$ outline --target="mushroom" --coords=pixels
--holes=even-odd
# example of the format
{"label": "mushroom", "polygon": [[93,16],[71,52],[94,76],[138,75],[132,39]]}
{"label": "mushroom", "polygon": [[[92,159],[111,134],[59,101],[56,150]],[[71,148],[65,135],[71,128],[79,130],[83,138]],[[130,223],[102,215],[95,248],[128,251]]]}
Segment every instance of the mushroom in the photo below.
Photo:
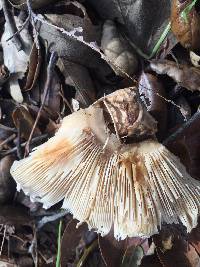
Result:
{"label": "mushroom", "polygon": [[182,222],[189,232],[196,224],[200,201],[199,195],[200,191],[199,182],[190,176],[178,158],[168,151],[166,147],[156,141],[154,136],[156,123],[139,102],[137,97],[136,88],[128,88],[119,90],[99,100],[88,108],[80,110],[64,118],[61,126],[55,135],[45,143],[39,146],[26,158],[19,161],[15,161],[10,172],[18,184],[33,200],[42,202],[46,209],[63,199],[63,208],[69,210],[80,223],[85,222],[92,228],[102,235],[107,235],[113,226],[114,236],[118,239],[124,239],[128,236],[143,236],[147,237],[157,233],[163,222],[170,223],[177,223]]}

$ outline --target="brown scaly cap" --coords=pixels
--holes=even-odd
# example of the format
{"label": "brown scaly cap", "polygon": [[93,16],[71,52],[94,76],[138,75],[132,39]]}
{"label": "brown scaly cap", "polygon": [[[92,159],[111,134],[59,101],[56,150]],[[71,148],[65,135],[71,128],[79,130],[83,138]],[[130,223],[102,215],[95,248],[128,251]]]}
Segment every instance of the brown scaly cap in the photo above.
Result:
{"label": "brown scaly cap", "polygon": [[140,103],[137,91],[138,91],[136,87],[132,87],[128,88],[122,89],[98,100],[93,106],[100,106],[111,116],[110,121],[114,124],[115,132],[120,138],[127,137],[132,137],[138,139],[143,138],[147,136],[154,136],[157,130],[157,122],[153,118]]}
{"label": "brown scaly cap", "polygon": [[[195,226],[200,207],[200,183],[191,177],[177,158],[162,145],[152,139],[127,145],[120,142],[117,136],[109,130],[104,109],[96,104],[86,109],[74,113],[64,118],[61,126],[56,135],[37,148],[27,158],[15,162],[11,169],[11,173],[19,186],[36,201],[41,201],[47,209],[64,198],[63,207],[68,210],[81,222],[87,222],[89,228],[94,228],[99,234],[106,235],[113,228],[116,239],[137,236],[150,236],[158,232],[158,228],[163,221],[169,223],[177,223],[181,221],[189,231]],[[118,134],[124,133],[125,129],[116,119]],[[109,104],[110,99],[119,93],[123,94],[122,89],[107,97]],[[126,111],[120,118],[122,122],[129,121],[125,115]],[[124,108],[124,98],[116,97],[119,106],[121,100]],[[118,119],[118,114],[111,116]],[[129,90],[125,89],[125,93]]]}

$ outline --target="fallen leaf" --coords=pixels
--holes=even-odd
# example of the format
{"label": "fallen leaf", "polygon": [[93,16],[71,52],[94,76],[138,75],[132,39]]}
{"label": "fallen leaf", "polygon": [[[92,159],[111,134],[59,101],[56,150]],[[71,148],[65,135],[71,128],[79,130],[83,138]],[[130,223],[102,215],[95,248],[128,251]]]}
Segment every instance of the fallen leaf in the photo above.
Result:
{"label": "fallen leaf", "polygon": [[139,88],[140,97],[145,105],[150,114],[155,118],[158,123],[158,132],[157,136],[163,138],[164,134],[166,133],[167,121],[167,109],[166,94],[165,90],[162,84],[155,75],[153,75],[149,73],[142,72],[142,73],[139,80],[139,85],[138,90]]}
{"label": "fallen leaf", "polygon": [[113,267],[120,266],[124,254],[126,249],[125,247],[126,243],[126,240],[121,240],[123,241],[117,240],[115,239],[112,232],[110,232],[107,236],[103,237],[99,236],[99,247],[101,254],[101,255],[106,266]]}
{"label": "fallen leaf", "polygon": [[31,50],[28,65],[28,72],[26,78],[26,83],[23,89],[23,91],[27,91],[32,89],[34,86],[36,82],[39,75],[40,68],[42,61],[41,49],[39,49],[37,48],[35,43],[34,43]]}
{"label": "fallen leaf", "polygon": [[140,266],[141,262],[142,259],[144,255],[144,251],[142,247],[140,246],[133,247],[135,246],[131,247],[129,247],[126,251],[125,255],[124,255],[121,267],[136,267]]}
{"label": "fallen leaf", "polygon": [[[34,124],[34,120],[26,106],[19,106],[13,111],[12,118],[13,116],[13,121],[16,127],[20,132],[21,133],[21,137],[27,140],[28,140]],[[37,126],[36,126],[34,131],[34,135],[32,136],[37,136],[41,134],[41,132]]]}
{"label": "fallen leaf", "polygon": [[200,255],[200,217],[199,217],[197,226],[193,229],[192,230],[190,234],[189,232],[189,241],[192,246],[196,249],[197,253],[199,253]]}
{"label": "fallen leaf", "polygon": [[89,2],[101,17],[104,20],[108,19],[118,21],[118,28],[121,28],[121,33],[127,37],[131,42],[146,54],[150,55],[163,32],[166,28],[169,20],[170,14],[171,3],[167,0],[139,0],[111,0],[109,1],[105,0],[101,0],[95,1],[89,0]]}
{"label": "fallen leaf", "polygon": [[31,218],[28,214],[28,210],[21,206],[13,205],[5,205],[5,204],[0,206],[1,213],[0,214],[0,224],[7,225],[21,226],[26,225],[32,227],[34,222],[33,218]]}
{"label": "fallen leaf", "polygon": [[68,262],[75,253],[77,246],[78,246],[84,232],[87,231],[87,225],[85,224],[80,225],[77,229],[77,225],[78,221],[76,220],[71,220],[67,225],[65,229],[62,237],[61,246],[61,266],[64,267],[66,266]]}
{"label": "fallen leaf", "polygon": [[178,0],[173,0],[172,2],[171,15],[171,28],[173,32],[183,47],[194,50],[199,48],[200,46],[200,18],[198,14],[195,9],[195,5],[191,4],[195,2],[191,0],[182,1]]}
{"label": "fallen leaf", "polygon": [[0,160],[0,204],[6,203],[7,202],[13,198],[16,190],[16,184],[10,174],[10,169],[15,159],[16,158],[10,155],[9,155],[7,156],[6,156]]}
{"label": "fallen leaf", "polygon": [[9,71],[5,65],[0,65],[0,88],[8,79],[10,74]]}
{"label": "fallen leaf", "polygon": [[[55,0],[33,0],[31,3],[31,7],[34,9],[40,8],[46,5],[50,4]],[[10,2],[13,6],[14,7],[22,9],[26,9],[27,7],[26,2],[23,0],[10,0]]]}
{"label": "fallen leaf", "polygon": [[150,64],[151,69],[157,73],[160,74],[166,74],[179,84],[181,86],[191,91],[194,91],[199,90],[200,92],[200,70],[194,67],[191,67],[187,65],[182,64],[178,64],[175,62],[168,60],[163,59],[165,60],[152,60]]}
{"label": "fallen leaf", "polygon": [[72,62],[70,62],[64,59],[59,59],[58,61],[58,65],[65,78],[65,83],[68,85],[75,87],[76,91],[76,100],[80,102],[81,107],[87,107],[91,104],[96,100],[95,94],[95,90],[94,85],[90,76],[89,72],[87,68],[81,65],[76,64]]}

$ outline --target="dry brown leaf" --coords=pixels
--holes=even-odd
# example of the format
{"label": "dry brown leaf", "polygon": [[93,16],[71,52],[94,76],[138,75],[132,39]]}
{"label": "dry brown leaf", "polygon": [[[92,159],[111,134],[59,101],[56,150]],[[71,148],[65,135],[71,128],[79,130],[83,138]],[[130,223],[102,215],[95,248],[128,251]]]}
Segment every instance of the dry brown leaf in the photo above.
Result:
{"label": "dry brown leaf", "polygon": [[200,91],[200,70],[194,67],[182,64],[178,64],[175,62],[168,60],[163,59],[165,60],[152,60],[150,64],[151,69],[157,73],[160,74],[166,74],[179,84],[181,86],[191,91],[196,91],[196,90]]}
{"label": "dry brown leaf", "polygon": [[182,12],[192,1],[190,0],[183,1],[177,0],[173,0],[172,2],[171,15],[171,28],[173,32],[177,38],[180,43],[186,48],[194,50],[199,48],[200,46],[200,18],[194,7],[190,10],[190,12],[186,14],[185,18]]}
{"label": "dry brown leaf", "polygon": [[32,47],[29,59],[28,68],[28,72],[26,78],[26,83],[23,89],[25,91],[31,90],[34,86],[39,75],[40,68],[42,61],[41,49],[39,49],[37,48],[35,42]]}

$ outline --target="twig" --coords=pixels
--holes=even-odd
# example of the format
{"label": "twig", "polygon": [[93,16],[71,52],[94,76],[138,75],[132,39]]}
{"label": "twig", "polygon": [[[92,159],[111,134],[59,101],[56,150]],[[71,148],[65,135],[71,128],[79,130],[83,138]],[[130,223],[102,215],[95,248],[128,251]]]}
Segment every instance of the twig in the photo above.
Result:
{"label": "twig", "polygon": [[200,111],[198,111],[185,123],[176,131],[167,138],[163,143],[165,145],[166,145],[174,141],[183,134],[185,130],[189,128],[196,120],[200,120]]}
{"label": "twig", "polygon": [[3,10],[6,22],[8,25],[11,33],[13,37],[13,42],[15,45],[18,51],[22,50],[23,48],[23,46],[21,38],[19,33],[18,33],[15,35],[14,35],[17,31],[17,29],[13,15],[11,14],[8,8],[7,4],[7,0],[1,0]]}
{"label": "twig", "polygon": [[37,243],[37,232],[34,226],[33,231],[34,234],[33,239],[29,248],[29,252],[32,256],[34,263],[35,267],[38,267],[38,258]]}
{"label": "twig", "polygon": [[38,222],[37,226],[37,230],[41,229],[46,223],[52,222],[59,219],[63,217],[69,213],[69,211],[65,210],[66,211],[62,211],[58,213],[54,214],[50,216],[45,216]]}
{"label": "twig", "polygon": [[8,131],[12,132],[17,133],[17,130],[14,128],[9,127],[2,124],[0,124],[0,129],[7,131]]}
{"label": "twig", "polygon": [[18,132],[17,137],[17,155],[19,159],[22,159],[22,155],[21,140],[21,126],[19,122]]}
{"label": "twig", "polygon": [[1,244],[0,253],[0,257],[2,255],[3,247],[5,240],[6,235],[6,231],[7,225],[5,225],[4,228],[3,239]]}
{"label": "twig", "polygon": [[68,107],[73,114],[74,111],[70,104],[61,91],[59,91],[59,95],[62,97],[63,101]]}
{"label": "twig", "polygon": [[3,146],[15,139],[16,135],[17,134],[13,134],[7,138],[2,142],[0,144],[0,151],[3,147]]}
{"label": "twig", "polygon": [[[43,140],[47,138],[48,136],[48,134],[45,134],[41,135],[32,139],[30,143],[31,144],[33,144]],[[9,155],[15,153],[17,151],[17,147],[15,147],[11,149],[6,151],[2,151],[2,153],[0,150],[0,155],[3,156]],[[21,144],[21,147],[25,147],[27,143],[28,142],[25,142]]]}
{"label": "twig", "polygon": [[32,129],[28,140],[25,149],[25,153],[28,154],[29,154],[29,148],[32,137],[37,124],[41,115],[42,110],[44,106],[46,98],[49,88],[50,87],[53,75],[52,76],[57,59],[57,54],[56,52],[52,52],[47,69],[47,77],[44,89],[44,92],[42,102],[40,107],[35,121]]}
{"label": "twig", "polygon": [[9,41],[19,34],[20,34],[20,33],[25,27],[29,21],[31,16],[30,15],[29,13],[28,16],[25,21],[15,33],[5,41],[9,42],[7,41]]}

